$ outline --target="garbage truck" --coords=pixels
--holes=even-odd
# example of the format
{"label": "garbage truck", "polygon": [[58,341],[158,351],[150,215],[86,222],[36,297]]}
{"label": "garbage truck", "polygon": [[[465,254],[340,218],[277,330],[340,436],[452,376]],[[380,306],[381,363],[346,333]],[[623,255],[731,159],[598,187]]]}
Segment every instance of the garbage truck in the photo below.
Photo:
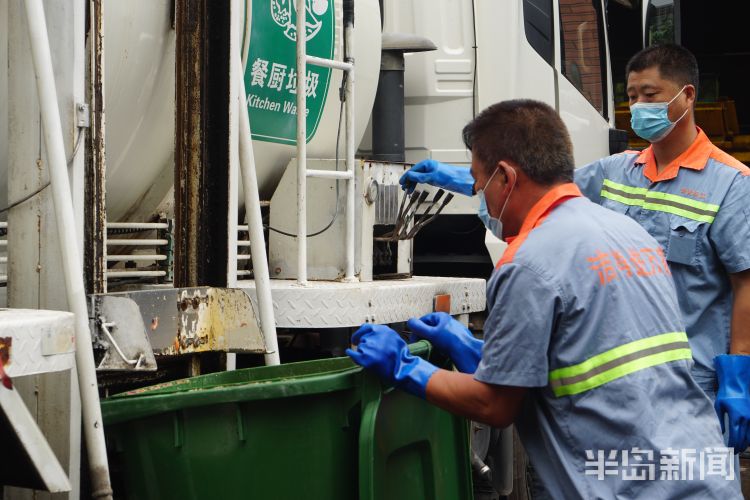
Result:
{"label": "garbage truck", "polygon": [[[406,319],[437,310],[449,312],[482,336],[485,283],[503,247],[475,217],[477,201],[421,186],[408,198],[397,180],[414,163],[425,158],[468,165],[471,159],[461,140],[461,128],[480,110],[499,100],[531,97],[557,108],[571,133],[577,165],[624,149],[628,134],[616,129],[604,2],[600,0],[317,0],[211,1],[203,0],[93,0],[89,2],[44,2],[74,217],[71,221],[81,251],[90,341],[72,346],[70,318],[39,326],[35,314],[18,312],[32,329],[48,328],[46,336],[60,339],[57,354],[92,350],[96,385],[105,417],[110,458],[122,450],[147,446],[130,438],[144,429],[138,397],[160,398],[233,384],[301,377],[290,362],[314,362],[319,370],[343,370],[351,333],[362,323],[386,323],[403,332]],[[28,32],[33,23],[17,1],[0,6],[0,305],[9,314],[26,309],[68,310],[72,300],[61,285],[65,266],[51,178],[52,154],[46,146],[46,112],[30,81],[40,78]],[[440,454],[440,462],[455,458],[453,493],[473,484],[460,478],[471,463],[476,498],[524,494],[522,455],[514,457],[512,433],[471,423],[472,449],[462,451],[460,424],[435,417],[455,441]],[[70,480],[70,496],[79,495],[80,434],[70,422],[81,417],[72,373],[62,419],[38,422]],[[189,411],[180,409],[146,441],[185,450]],[[326,404],[347,409],[343,418],[320,410],[315,419],[340,418],[364,426],[367,412],[353,416],[351,394]],[[27,387],[39,415],[61,404]],[[424,409],[404,402],[385,413],[396,422]],[[6,360],[10,378],[41,377],[43,373]],[[355,390],[359,407],[387,398],[365,388]],[[304,411],[304,406],[279,405],[278,422]],[[383,474],[359,471],[358,492]],[[248,416],[232,413],[242,443]],[[128,490],[131,498],[155,494],[145,486]],[[49,439],[50,432],[69,435],[62,445]],[[253,386],[253,398],[264,400],[263,390]],[[213,437],[201,437],[210,456]],[[82,394],[85,433],[88,407]],[[146,453],[133,461],[156,460]],[[176,476],[192,469],[169,469]],[[272,428],[273,412],[263,419]],[[174,461],[160,453],[160,463]]]}

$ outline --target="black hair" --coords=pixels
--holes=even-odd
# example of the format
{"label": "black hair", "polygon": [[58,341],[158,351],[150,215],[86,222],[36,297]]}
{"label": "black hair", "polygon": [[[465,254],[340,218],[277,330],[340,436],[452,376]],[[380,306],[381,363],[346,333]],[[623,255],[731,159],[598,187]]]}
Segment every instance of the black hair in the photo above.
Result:
{"label": "black hair", "polygon": [[626,65],[626,79],[633,72],[639,72],[656,66],[661,77],[677,84],[682,87],[689,84],[694,86],[697,92],[699,81],[699,70],[697,61],[694,55],[684,47],[674,44],[662,44],[645,48],[633,56]]}
{"label": "black hair", "polygon": [[509,161],[519,166],[532,181],[542,185],[551,185],[562,182],[572,182],[574,167],[573,148],[567,129],[557,112],[547,104],[538,101],[526,99],[519,99],[500,102],[485,109],[463,128],[463,140],[466,146],[487,170],[493,170],[501,160]]}

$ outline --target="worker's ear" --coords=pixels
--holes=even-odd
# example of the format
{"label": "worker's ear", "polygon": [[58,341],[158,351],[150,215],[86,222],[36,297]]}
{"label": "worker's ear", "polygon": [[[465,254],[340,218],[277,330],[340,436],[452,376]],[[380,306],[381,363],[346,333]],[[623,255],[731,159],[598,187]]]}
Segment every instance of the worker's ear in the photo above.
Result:
{"label": "worker's ear", "polygon": [[517,181],[517,171],[518,167],[507,161],[503,160],[498,163],[498,168],[504,177],[504,182],[507,184],[511,183],[515,184]]}
{"label": "worker's ear", "polygon": [[689,84],[685,86],[684,93],[688,103],[691,107],[694,106],[695,102],[697,99],[696,90],[695,86]]}

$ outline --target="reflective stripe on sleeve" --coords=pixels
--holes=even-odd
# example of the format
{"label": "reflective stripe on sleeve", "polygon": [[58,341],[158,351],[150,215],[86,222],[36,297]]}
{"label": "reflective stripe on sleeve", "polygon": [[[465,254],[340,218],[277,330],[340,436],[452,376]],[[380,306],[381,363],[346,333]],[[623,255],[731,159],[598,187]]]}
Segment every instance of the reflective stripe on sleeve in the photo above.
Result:
{"label": "reflective stripe on sleeve", "polygon": [[582,393],[627,375],[643,369],[673,361],[692,359],[692,355],[685,332],[672,332],[634,341],[601,353],[579,364],[554,370],[549,375],[550,386],[557,397]]}
{"label": "reflective stripe on sleeve", "polygon": [[601,196],[626,205],[637,206],[649,210],[670,213],[701,222],[712,223],[720,207],[716,205],[698,201],[685,197],[661,192],[651,191],[645,188],[634,187],[621,184],[605,179],[602,186]]}

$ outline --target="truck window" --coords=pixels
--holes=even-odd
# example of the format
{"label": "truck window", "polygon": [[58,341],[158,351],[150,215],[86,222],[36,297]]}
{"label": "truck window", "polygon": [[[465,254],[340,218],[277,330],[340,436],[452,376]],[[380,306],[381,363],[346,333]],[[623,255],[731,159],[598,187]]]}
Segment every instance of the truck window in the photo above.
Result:
{"label": "truck window", "polygon": [[581,93],[599,113],[606,117],[606,78],[604,70],[606,63],[601,5],[600,0],[560,0],[560,39],[562,73]]}
{"label": "truck window", "polygon": [[616,106],[627,105],[626,82],[625,67],[630,58],[643,48],[643,5],[641,0],[627,0],[627,2],[621,1],[610,1],[606,3],[606,16],[608,23],[608,38],[612,75],[612,89]]}
{"label": "truck window", "polygon": [[552,0],[523,0],[524,28],[527,40],[534,50],[541,55],[550,66],[554,66],[554,57],[553,18],[553,7]]}
{"label": "truck window", "polygon": [[675,9],[675,4],[674,0],[650,0],[647,11],[646,28],[645,32],[646,36],[646,46],[656,45],[662,43],[680,43],[679,28],[679,23],[675,19],[680,11]]}

